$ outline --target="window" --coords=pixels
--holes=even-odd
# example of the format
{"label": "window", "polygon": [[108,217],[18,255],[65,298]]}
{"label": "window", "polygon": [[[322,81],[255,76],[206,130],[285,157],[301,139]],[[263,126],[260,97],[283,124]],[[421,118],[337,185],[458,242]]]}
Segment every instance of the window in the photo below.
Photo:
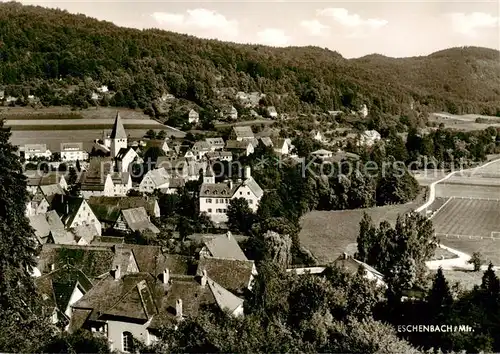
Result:
{"label": "window", "polygon": [[208,203],[212,203],[212,199],[206,199],[207,204]]}
{"label": "window", "polygon": [[240,190],[240,195],[242,195],[242,192]]}
{"label": "window", "polygon": [[122,335],[122,350],[125,352],[133,352],[133,337],[131,333],[129,332],[123,332]]}
{"label": "window", "polygon": [[249,204],[253,204],[253,200],[249,199],[251,200],[248,200]]}
{"label": "window", "polygon": [[218,204],[219,203],[219,199],[215,199],[215,203]]}
{"label": "window", "polygon": [[247,192],[247,195],[250,195],[250,192]]}
{"label": "window", "polygon": [[212,213],[212,209],[210,208],[208,208],[207,211],[208,213]]}

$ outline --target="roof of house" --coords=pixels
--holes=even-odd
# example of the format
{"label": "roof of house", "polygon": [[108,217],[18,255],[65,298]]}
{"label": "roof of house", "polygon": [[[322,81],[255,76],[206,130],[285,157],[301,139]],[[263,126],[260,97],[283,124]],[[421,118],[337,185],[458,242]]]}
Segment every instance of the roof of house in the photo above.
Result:
{"label": "roof of house", "polygon": [[192,148],[193,151],[210,151],[212,145],[206,141],[200,140],[195,143]]}
{"label": "roof of house", "polygon": [[233,129],[233,131],[236,137],[239,138],[254,138],[254,134],[250,126],[234,126]]}
{"label": "roof of house", "polygon": [[144,207],[147,212],[150,216],[154,216],[155,208],[157,204],[157,199],[153,197],[134,196],[132,197],[108,197],[102,196],[98,197],[92,196],[87,201],[87,202],[100,222],[109,222],[114,223],[118,218],[121,210],[140,207]]}
{"label": "roof of house", "polygon": [[108,275],[100,281],[78,301],[73,306],[74,308],[85,309],[92,309],[90,319],[96,320],[101,318],[105,318],[109,316],[116,317],[147,321],[158,313],[158,307],[162,289],[156,280],[149,273],[133,273],[123,275],[116,281],[112,275]]}
{"label": "roof of house", "polygon": [[126,247],[130,247],[133,253],[140,272],[146,272],[151,274],[156,277],[161,274],[163,274],[163,271],[168,268],[171,275],[187,275],[189,270],[189,266],[191,262],[190,258],[185,256],[172,254],[163,253],[160,246],[131,245],[126,245]]}
{"label": "roof of house", "polygon": [[51,171],[45,174],[42,174],[38,171],[28,171],[24,173],[27,178],[27,186],[43,186],[59,184],[64,177],[64,174],[56,171]]}
{"label": "roof of house", "polygon": [[263,195],[263,191],[261,188],[253,178],[254,177],[249,177],[240,182],[233,182],[231,185],[229,182],[215,183],[203,183],[200,188],[200,197],[216,197],[231,198],[238,189],[242,186],[247,186],[257,198],[261,198]]}
{"label": "roof of house", "polygon": [[54,244],[65,245],[71,245],[76,244],[76,242],[73,233],[69,231],[62,229],[64,230],[51,230],[50,235],[52,239]]}
{"label": "roof of house", "polygon": [[222,137],[217,137],[215,138],[205,138],[205,141],[212,146],[224,146],[224,141]]}
{"label": "roof of house", "polygon": [[133,148],[132,147],[128,147],[126,148],[121,148],[115,158],[117,160],[121,161],[129,153],[135,156],[137,156],[137,154]]}
{"label": "roof of house", "polygon": [[311,155],[320,155],[333,154],[333,152],[325,149],[321,149],[311,152]]}
{"label": "roof of house", "polygon": [[279,149],[281,150],[284,146],[285,144],[289,144],[290,142],[290,140],[289,139],[279,138],[277,139],[275,139],[274,144],[273,143],[275,149]]}
{"label": "roof of house", "polygon": [[219,308],[223,310],[228,310],[231,312],[235,311],[238,307],[243,306],[244,300],[238,297],[213,280],[208,276],[207,282]]}
{"label": "roof of house", "polygon": [[110,139],[127,139],[127,137],[119,112],[117,112],[112,130],[112,131],[110,135]]}
{"label": "roof of house", "polygon": [[196,274],[200,276],[203,274],[203,270],[206,270],[208,276],[226,289],[236,293],[240,293],[247,289],[250,283],[253,273],[254,265],[254,261],[248,260],[230,259],[210,257],[201,257],[198,264]]}
{"label": "roof of house", "polygon": [[110,236],[95,236],[91,243],[94,246],[103,246],[107,247],[112,246],[118,244],[123,244],[125,241],[124,237]]}
{"label": "roof of house", "polygon": [[160,231],[156,226],[152,224],[146,211],[144,207],[139,207],[137,208],[125,209],[121,211],[123,216],[124,220],[129,228],[133,231],[140,231],[149,230],[155,233],[159,233]]}
{"label": "roof of house", "polygon": [[203,243],[208,250],[212,257],[237,260],[246,261],[248,260],[237,242],[234,237],[233,238],[230,232],[226,234],[216,235],[207,236],[202,239]]}
{"label": "roof of house", "polygon": [[209,160],[216,159],[226,157],[232,157],[232,153],[229,151],[213,151],[209,152],[205,155]]}
{"label": "roof of house", "polygon": [[350,273],[355,274],[358,270],[361,267],[373,274],[379,277],[383,278],[383,274],[367,264],[356,259],[351,256],[347,255],[340,255],[333,263],[333,265],[344,269]]}
{"label": "roof of house", "polygon": [[148,177],[153,183],[156,187],[157,187],[169,182],[171,176],[164,167],[159,168],[151,170],[146,174],[144,178]]}
{"label": "roof of house", "polygon": [[61,312],[65,311],[69,303],[72,294],[76,286],[78,285],[81,291],[85,293],[92,288],[92,281],[80,270],[70,265],[66,264],[47,274],[45,274],[35,279],[35,284],[38,292],[43,295],[44,303],[46,306],[57,307]]}
{"label": "roof of house", "polygon": [[366,138],[380,138],[380,133],[375,130],[366,130],[368,131],[364,131],[362,135],[363,136]]}
{"label": "roof of house", "polygon": [[274,106],[270,106],[268,107],[267,108],[268,112],[271,113],[277,113],[276,108]]}
{"label": "roof of house", "polygon": [[246,150],[250,144],[251,146],[252,144],[249,140],[243,141],[231,140],[227,140],[226,143],[226,147],[227,149],[240,150]]}
{"label": "roof of house", "polygon": [[[49,236],[51,231],[60,230],[64,230],[64,226],[61,220],[56,211],[52,210],[44,214],[41,214],[27,217],[29,218],[30,225],[35,231],[35,235],[39,240],[39,242]],[[44,241],[40,243],[45,243]]]}
{"label": "roof of house", "polygon": [[47,150],[47,145],[45,144],[25,144],[25,152],[41,152],[45,153]]}
{"label": "roof of house", "polygon": [[267,147],[273,147],[274,145],[272,139],[269,137],[264,137],[260,138],[260,139],[263,145],[265,145]]}
{"label": "roof of house", "polygon": [[41,185],[40,184],[39,189],[47,199],[48,200],[52,198],[47,198],[54,196],[58,194],[61,195],[65,194],[65,193],[62,187],[58,184],[51,184],[49,185]]}
{"label": "roof of house", "polygon": [[83,198],[71,196],[60,195],[56,195],[52,202],[52,209],[54,209],[60,217],[64,225],[70,225],[80,209],[81,205],[86,201]]}
{"label": "roof of house", "polygon": [[44,244],[42,248],[38,261],[37,267],[42,274],[50,272],[50,265],[53,263],[56,268],[69,264],[80,270],[85,274],[92,279],[98,278],[100,276],[109,272],[114,256],[114,252],[112,247],[81,246],[75,245],[64,245]]}
{"label": "roof of house", "polygon": [[66,143],[61,143],[60,146],[61,152],[68,151],[82,151],[83,149],[83,143],[79,142],[68,142]]}
{"label": "roof of house", "polygon": [[89,224],[91,225],[80,225],[76,227],[71,230],[76,240],[74,241],[78,242],[82,239],[88,244],[89,244],[93,241],[94,237],[98,235],[99,233],[95,225],[93,224]]}

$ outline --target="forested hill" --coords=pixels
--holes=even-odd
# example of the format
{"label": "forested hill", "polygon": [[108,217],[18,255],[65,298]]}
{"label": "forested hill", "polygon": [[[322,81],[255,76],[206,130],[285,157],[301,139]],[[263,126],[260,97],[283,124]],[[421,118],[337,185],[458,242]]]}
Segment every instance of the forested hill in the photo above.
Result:
{"label": "forested hill", "polygon": [[56,104],[62,85],[105,85],[118,93],[115,105],[137,105],[144,108],[164,92],[193,101],[202,107],[221,103],[216,90],[231,87],[238,91],[258,91],[266,93],[270,104],[274,104],[279,110],[289,112],[340,109],[357,109],[364,103],[370,108],[396,114],[408,109],[411,103],[428,110],[446,110],[455,113],[472,113],[495,114],[500,111],[500,76],[499,51],[482,48],[454,48],[423,57],[396,59],[373,55],[349,61],[336,52],[315,47],[274,48],[257,45],[245,45],[202,39],[160,30],[138,30],[118,27],[110,23],[62,11],[13,3],[0,3],[0,84],[7,94],[28,90],[50,104]]}

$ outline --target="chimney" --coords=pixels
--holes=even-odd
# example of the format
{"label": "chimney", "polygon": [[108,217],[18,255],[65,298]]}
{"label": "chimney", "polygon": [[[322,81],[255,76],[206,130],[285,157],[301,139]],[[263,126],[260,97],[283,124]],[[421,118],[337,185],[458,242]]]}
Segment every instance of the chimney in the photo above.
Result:
{"label": "chimney", "polygon": [[246,179],[251,178],[251,168],[250,166],[246,166],[245,168],[245,172],[244,177]]}
{"label": "chimney", "polygon": [[204,287],[206,286],[207,280],[207,274],[206,269],[203,269],[201,281],[201,286]]}
{"label": "chimney", "polygon": [[226,233],[228,239],[231,239],[232,234],[230,233],[232,232],[228,231],[227,234]]}
{"label": "chimney", "polygon": [[178,318],[182,318],[183,315],[182,310],[182,300],[180,299],[179,298],[176,302],[176,317]]}
{"label": "chimney", "polygon": [[232,179],[229,179],[228,183],[229,189],[232,189],[233,187],[233,183]]}
{"label": "chimney", "polygon": [[170,279],[170,275],[169,270],[167,267],[163,272],[163,284],[168,284],[168,283]]}
{"label": "chimney", "polygon": [[116,265],[114,273],[114,278],[115,280],[119,280],[121,276],[121,272],[120,265]]}

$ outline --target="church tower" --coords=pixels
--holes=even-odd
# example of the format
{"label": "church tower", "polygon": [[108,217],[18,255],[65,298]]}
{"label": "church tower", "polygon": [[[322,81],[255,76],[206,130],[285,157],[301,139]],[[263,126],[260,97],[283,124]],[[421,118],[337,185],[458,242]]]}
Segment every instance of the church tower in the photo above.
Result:
{"label": "church tower", "polygon": [[215,182],[215,175],[212,167],[210,163],[207,167],[203,177],[203,183],[206,184],[214,184]]}
{"label": "church tower", "polygon": [[123,148],[127,148],[127,137],[120,115],[118,111],[117,113],[113,127],[110,137],[111,141],[110,153],[113,158],[117,156],[119,151]]}

